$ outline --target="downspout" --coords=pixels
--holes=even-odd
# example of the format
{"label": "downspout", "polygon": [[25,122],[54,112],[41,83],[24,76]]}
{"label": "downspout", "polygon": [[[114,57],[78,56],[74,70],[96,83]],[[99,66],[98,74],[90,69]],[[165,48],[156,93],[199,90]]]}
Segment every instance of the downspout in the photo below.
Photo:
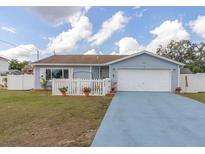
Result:
{"label": "downspout", "polygon": [[99,79],[101,79],[101,66],[99,66]]}
{"label": "downspout", "polygon": [[92,66],[90,66],[90,79],[92,79]]}
{"label": "downspout", "polygon": [[180,68],[178,64],[178,87],[180,87]]}

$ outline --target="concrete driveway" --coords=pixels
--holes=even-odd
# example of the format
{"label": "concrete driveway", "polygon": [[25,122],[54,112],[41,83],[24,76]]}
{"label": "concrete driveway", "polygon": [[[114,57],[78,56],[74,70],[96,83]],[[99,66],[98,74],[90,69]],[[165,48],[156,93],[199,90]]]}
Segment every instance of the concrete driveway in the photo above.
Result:
{"label": "concrete driveway", "polygon": [[194,100],[173,94],[169,93],[151,92],[118,92],[113,99],[99,128],[93,142],[91,146],[140,146],[166,146],[170,147],[175,146],[205,146],[205,105],[198,102]]}

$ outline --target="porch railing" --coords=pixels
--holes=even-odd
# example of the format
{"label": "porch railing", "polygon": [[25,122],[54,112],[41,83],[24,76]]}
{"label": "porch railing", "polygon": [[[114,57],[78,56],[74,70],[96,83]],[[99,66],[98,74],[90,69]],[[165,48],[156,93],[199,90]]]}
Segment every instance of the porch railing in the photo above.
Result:
{"label": "porch railing", "polygon": [[107,79],[91,79],[93,80],[85,79],[53,79],[52,82],[52,95],[61,95],[61,93],[59,90],[59,88],[66,87],[68,87],[67,95],[83,95],[83,91],[84,87],[89,87],[91,90],[90,95],[95,96],[103,96],[110,92],[111,86],[111,82],[109,78],[105,78]]}

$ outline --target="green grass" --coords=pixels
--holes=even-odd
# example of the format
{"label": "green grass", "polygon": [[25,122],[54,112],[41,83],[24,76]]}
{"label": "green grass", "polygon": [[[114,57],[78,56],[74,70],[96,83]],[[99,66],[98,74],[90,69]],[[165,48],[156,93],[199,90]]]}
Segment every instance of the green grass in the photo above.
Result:
{"label": "green grass", "polygon": [[186,94],[182,94],[182,96],[188,97],[192,99],[194,99],[203,103],[205,103],[205,93],[184,93]]}
{"label": "green grass", "polygon": [[0,90],[0,146],[89,146],[93,139],[96,131],[102,119],[111,100],[111,97],[91,97],[69,96],[65,97],[57,96],[51,96],[50,92],[17,91],[16,91]]}

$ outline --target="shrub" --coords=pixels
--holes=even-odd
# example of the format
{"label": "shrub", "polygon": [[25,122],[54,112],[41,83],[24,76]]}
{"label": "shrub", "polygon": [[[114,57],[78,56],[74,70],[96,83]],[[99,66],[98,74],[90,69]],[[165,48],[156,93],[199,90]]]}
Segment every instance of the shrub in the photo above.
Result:
{"label": "shrub", "polygon": [[3,84],[4,82],[4,87],[7,87],[7,81],[8,81],[7,77],[4,77],[2,80]]}
{"label": "shrub", "polygon": [[48,85],[48,80],[47,80],[43,78],[41,78],[41,82],[40,83],[43,88],[46,89]]}
{"label": "shrub", "polygon": [[178,87],[174,90],[179,91],[183,90],[180,88],[182,87]]}
{"label": "shrub", "polygon": [[58,89],[60,90],[59,91],[62,93],[66,93],[68,91],[68,87],[62,87]]}
{"label": "shrub", "polygon": [[89,87],[84,87],[83,90],[84,93],[90,93],[91,92],[91,88]]}

